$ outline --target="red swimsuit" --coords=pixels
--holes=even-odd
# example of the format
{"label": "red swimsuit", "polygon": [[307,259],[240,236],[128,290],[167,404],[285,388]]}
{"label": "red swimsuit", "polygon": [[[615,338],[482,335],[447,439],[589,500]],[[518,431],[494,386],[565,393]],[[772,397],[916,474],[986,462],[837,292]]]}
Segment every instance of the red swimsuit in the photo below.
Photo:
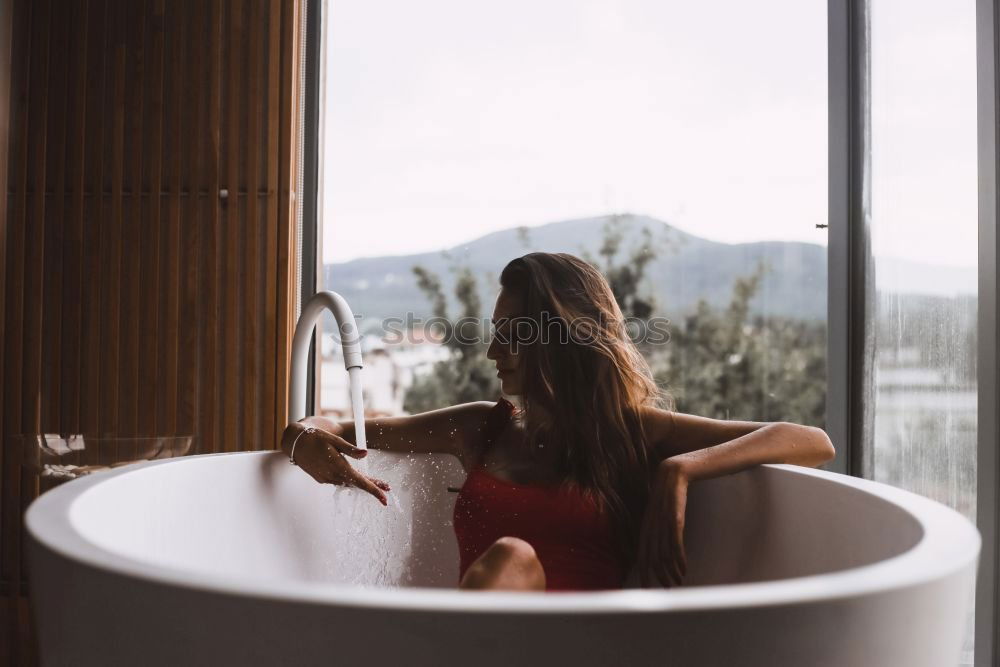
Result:
{"label": "red swimsuit", "polygon": [[[506,535],[526,540],[534,549],[546,574],[546,589],[552,591],[616,589],[622,587],[624,572],[614,547],[615,539],[609,518],[591,501],[578,492],[562,488],[555,484],[518,484],[492,476],[480,462],[470,472],[456,500],[453,523],[460,551],[460,579],[471,564],[496,540]],[[488,447],[505,427],[514,411],[514,405],[502,398],[490,412],[486,422],[485,442]]]}

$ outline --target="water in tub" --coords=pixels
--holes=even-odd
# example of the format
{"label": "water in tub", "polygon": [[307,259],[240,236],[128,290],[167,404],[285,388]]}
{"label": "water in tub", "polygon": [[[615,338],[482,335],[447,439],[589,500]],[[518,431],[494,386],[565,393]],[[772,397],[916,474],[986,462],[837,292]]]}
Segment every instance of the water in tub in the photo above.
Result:
{"label": "water in tub", "polygon": [[[335,533],[343,536],[327,565],[331,578],[338,582],[352,585],[387,586],[406,579],[405,572],[400,571],[410,560],[406,558],[412,539],[412,519],[404,512],[394,491],[386,493],[388,506],[384,507],[367,492],[353,487],[333,486],[335,513]],[[350,388],[356,447],[367,449],[361,374],[361,368],[349,368]],[[370,475],[368,459],[351,459],[351,464],[363,475]],[[369,562],[379,563],[377,568],[338,568],[336,564]]]}

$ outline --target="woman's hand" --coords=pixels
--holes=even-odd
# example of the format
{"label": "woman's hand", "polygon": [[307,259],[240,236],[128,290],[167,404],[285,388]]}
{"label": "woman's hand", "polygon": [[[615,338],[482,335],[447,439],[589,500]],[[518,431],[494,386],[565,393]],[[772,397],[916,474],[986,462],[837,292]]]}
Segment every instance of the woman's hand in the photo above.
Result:
{"label": "woman's hand", "polygon": [[289,456],[294,441],[294,462],[317,482],[359,487],[376,497],[383,505],[387,505],[387,500],[384,492],[390,491],[390,486],[382,480],[364,475],[353,468],[346,459],[346,455],[358,460],[367,456],[367,451],[359,448],[335,434],[313,427],[312,432],[303,432],[307,427],[300,423],[293,423],[286,428],[282,440],[282,450]]}
{"label": "woman's hand", "polygon": [[637,566],[641,584],[647,587],[661,586],[668,587],[680,585],[686,573],[686,558],[683,541],[688,483],[688,478],[679,461],[667,458],[658,466],[641,528],[637,559]]}

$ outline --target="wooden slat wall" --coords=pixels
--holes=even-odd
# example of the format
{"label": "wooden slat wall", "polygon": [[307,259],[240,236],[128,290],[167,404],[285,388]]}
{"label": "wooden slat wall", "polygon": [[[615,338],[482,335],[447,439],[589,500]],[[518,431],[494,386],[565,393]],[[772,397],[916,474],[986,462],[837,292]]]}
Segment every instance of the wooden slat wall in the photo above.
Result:
{"label": "wooden slat wall", "polygon": [[[19,434],[56,433],[109,437],[195,435],[195,453],[274,448],[285,419],[288,354],[294,306],[294,192],[301,0],[17,0],[0,3],[0,44],[12,46],[0,55],[0,95],[11,103],[0,107],[0,220],[0,433],[4,437],[0,470],[0,591],[5,599],[0,614],[0,664],[31,664],[20,516],[36,489],[23,469]],[[103,451],[107,461],[123,452]]]}

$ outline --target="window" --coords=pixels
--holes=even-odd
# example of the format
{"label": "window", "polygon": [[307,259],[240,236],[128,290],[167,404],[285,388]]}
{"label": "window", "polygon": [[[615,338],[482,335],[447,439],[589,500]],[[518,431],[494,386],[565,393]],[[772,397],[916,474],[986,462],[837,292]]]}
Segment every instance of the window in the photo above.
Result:
{"label": "window", "polygon": [[[942,501],[976,521],[977,403],[977,169],[976,6],[971,0],[944,3],[927,0],[870,0],[870,61],[871,203],[869,213],[873,262],[873,310],[866,341],[872,365],[869,378],[873,403],[864,443],[862,475]],[[968,631],[961,664],[972,664],[973,608],[970,602]]]}
{"label": "window", "polygon": [[[341,0],[324,5],[324,87],[321,198],[323,286],[343,294],[361,321],[366,353],[365,384],[368,414],[411,412],[463,401],[495,398],[499,391],[484,355],[442,342],[429,317],[489,316],[504,263],[531,250],[570,252],[593,259],[615,284],[616,271],[647,255],[635,297],[639,314],[670,319],[671,342],[643,347],[661,385],[676,396],[679,410],[720,417],[824,423],[825,391],[826,250],[822,223],[826,222],[826,4],[818,0],[712,4],[654,0],[473,3],[451,0],[421,2]],[[323,336],[320,411],[347,415],[349,400],[334,338]]]}

